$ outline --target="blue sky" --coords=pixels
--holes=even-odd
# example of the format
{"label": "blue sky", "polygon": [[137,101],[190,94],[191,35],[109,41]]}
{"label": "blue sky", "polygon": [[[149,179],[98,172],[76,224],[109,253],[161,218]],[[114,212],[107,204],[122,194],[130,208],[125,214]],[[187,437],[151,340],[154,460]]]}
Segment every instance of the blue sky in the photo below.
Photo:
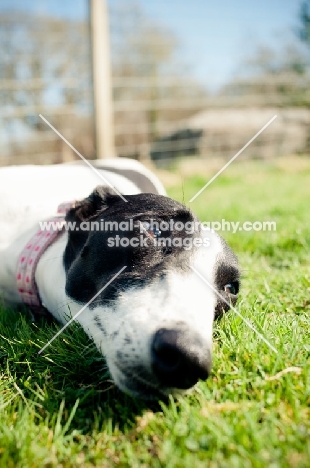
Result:
{"label": "blue sky", "polygon": [[152,16],[168,26],[180,37],[184,48],[184,57],[192,66],[194,73],[202,82],[209,83],[213,86],[218,86],[223,83],[237,71],[242,60],[251,55],[259,44],[269,44],[276,48],[284,42],[293,40],[293,29],[297,26],[300,1],[294,0],[261,0],[257,1],[245,0],[192,0],[152,1],[140,0],[145,8]]}
{"label": "blue sky", "polygon": [[[240,63],[246,58],[251,56],[259,44],[269,44],[276,48],[285,43],[295,41],[293,31],[298,26],[298,14],[300,6],[300,0],[205,0],[136,0],[153,20],[171,29],[180,40],[183,61],[188,64],[193,75],[202,83],[212,89],[217,89],[237,73],[240,68]],[[84,18],[87,14],[87,0],[0,0],[0,11],[12,7],[71,18]],[[125,0],[107,0],[110,7]]]}

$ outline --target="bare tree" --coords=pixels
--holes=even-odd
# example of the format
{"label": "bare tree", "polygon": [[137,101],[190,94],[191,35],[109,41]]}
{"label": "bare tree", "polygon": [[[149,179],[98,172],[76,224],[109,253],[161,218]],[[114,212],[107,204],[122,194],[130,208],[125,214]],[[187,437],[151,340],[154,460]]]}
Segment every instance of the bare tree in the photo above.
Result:
{"label": "bare tree", "polygon": [[300,39],[310,45],[310,0],[306,0],[302,2],[300,12],[300,17],[301,25],[298,32],[299,34]]}
{"label": "bare tree", "polygon": [[[205,88],[197,83],[191,76],[191,72],[181,58],[181,46],[175,35],[168,29],[150,19],[143,11],[140,6],[133,2],[127,2],[111,9],[111,33],[114,85],[116,140],[119,147],[151,142],[175,127],[176,123],[181,119],[193,114],[203,107],[198,104],[206,99],[207,93]],[[183,108],[178,105],[185,100],[189,105]]]}
{"label": "bare tree", "polygon": [[268,46],[261,46],[242,64],[241,69],[242,73],[230,83],[223,88],[222,95],[227,96],[234,96],[238,105],[238,97],[242,103],[246,99],[246,105],[269,106],[307,106],[310,102],[310,96],[309,89],[310,79],[307,62],[307,57],[303,50],[296,44],[290,44],[277,50]]}
{"label": "bare tree", "polygon": [[[46,112],[49,118],[55,126],[72,138],[75,145],[89,156],[93,153],[91,121],[90,117],[92,104],[91,91],[91,69],[89,60],[90,52],[87,22],[71,22],[45,16],[41,17],[19,12],[11,12],[7,14],[2,14],[0,21],[0,47],[2,52],[0,62],[0,91],[1,113],[6,122],[12,125],[18,122],[24,127],[23,138],[21,148],[17,148],[21,154],[34,155],[38,152],[55,153],[59,152],[61,143],[51,135],[47,136],[49,130],[37,114]],[[78,131],[79,126],[84,128],[84,134],[83,139]],[[34,133],[39,131],[41,135]]]}

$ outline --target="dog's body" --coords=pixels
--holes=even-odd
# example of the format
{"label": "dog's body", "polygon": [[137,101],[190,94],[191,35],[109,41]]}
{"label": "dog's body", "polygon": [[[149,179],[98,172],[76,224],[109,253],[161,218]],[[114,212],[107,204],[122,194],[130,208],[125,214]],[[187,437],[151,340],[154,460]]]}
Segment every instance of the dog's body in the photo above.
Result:
{"label": "dog's body", "polygon": [[[60,235],[41,257],[36,268],[35,279],[42,303],[53,316],[62,323],[67,322],[69,313],[73,316],[99,292],[122,268],[127,268],[76,318],[106,358],[111,375],[121,389],[137,396],[154,398],[191,387],[200,378],[206,378],[211,368],[212,327],[215,313],[229,308],[226,303],[220,300],[212,288],[216,289],[229,302],[235,302],[238,290],[239,274],[237,259],[222,239],[214,232],[197,229],[193,232],[174,230],[174,223],[164,233],[148,229],[149,220],[197,224],[195,216],[184,206],[164,196],[164,189],[158,180],[138,163],[131,161],[96,162],[100,174],[126,197],[127,203],[115,193],[102,187],[94,191],[95,186],[106,185],[90,168],[78,164],[40,167],[28,166],[4,168],[0,170],[0,292],[7,304],[19,304],[21,299],[16,280],[16,266],[23,248],[38,229],[39,222],[53,216],[59,204],[65,201],[82,200],[67,213],[67,222],[75,222],[77,228]],[[133,221],[134,230],[119,229],[115,231],[93,232],[79,230],[82,222],[89,221]],[[110,240],[142,238],[142,245],[118,246]],[[169,247],[164,247],[152,242],[158,236],[171,240],[182,239]],[[182,243],[188,236],[194,246],[188,250]],[[213,287],[208,287],[191,267],[202,275]]]}

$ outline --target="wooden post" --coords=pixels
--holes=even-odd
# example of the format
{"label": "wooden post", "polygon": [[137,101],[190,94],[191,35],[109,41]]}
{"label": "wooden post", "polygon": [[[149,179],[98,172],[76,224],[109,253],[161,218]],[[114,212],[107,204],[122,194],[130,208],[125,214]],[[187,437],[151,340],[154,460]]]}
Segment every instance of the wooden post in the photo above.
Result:
{"label": "wooden post", "polygon": [[92,51],[93,73],[94,104],[95,110],[95,128],[96,150],[96,158],[108,158],[116,156],[114,139],[113,118],[112,92],[111,87],[111,72],[109,42],[109,29],[108,12],[106,0],[89,0],[90,10],[91,37]]}

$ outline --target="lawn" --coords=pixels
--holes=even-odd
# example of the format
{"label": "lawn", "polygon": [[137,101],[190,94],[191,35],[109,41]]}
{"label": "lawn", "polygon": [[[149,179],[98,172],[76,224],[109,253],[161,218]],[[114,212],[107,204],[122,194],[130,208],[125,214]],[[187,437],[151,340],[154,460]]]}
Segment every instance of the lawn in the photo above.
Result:
{"label": "lawn", "polygon": [[[310,438],[309,409],[310,397],[309,334],[310,316],[310,161],[305,158],[288,158],[266,163],[256,161],[234,163],[190,205],[202,221],[277,221],[276,232],[224,232],[223,235],[238,254],[243,273],[241,295],[237,308],[276,349],[276,354],[232,311],[215,325],[213,374],[208,381],[199,383],[191,393],[183,398],[151,406],[120,393],[111,382],[103,360],[81,329],[74,325],[67,329],[41,357],[36,352],[60,329],[58,324],[44,321],[33,323],[27,313],[17,314],[1,307],[0,315],[0,467],[7,467],[163,467],[227,467],[231,468],[264,467],[310,467]],[[169,195],[186,203],[212,176],[207,170],[196,175],[179,176],[182,183],[169,188]]]}

